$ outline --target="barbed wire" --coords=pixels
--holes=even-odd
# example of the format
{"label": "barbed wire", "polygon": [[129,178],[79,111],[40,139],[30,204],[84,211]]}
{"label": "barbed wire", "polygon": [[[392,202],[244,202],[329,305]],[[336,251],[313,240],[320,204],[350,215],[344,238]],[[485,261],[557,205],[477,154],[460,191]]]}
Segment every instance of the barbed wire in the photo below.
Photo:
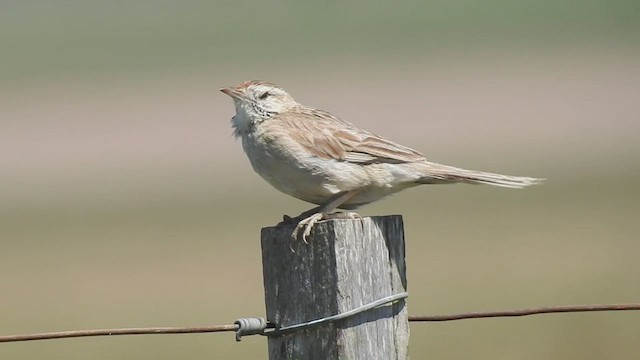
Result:
{"label": "barbed wire", "polygon": [[[107,329],[85,330],[39,333],[32,334],[0,336],[0,342],[13,342],[67,338],[101,336],[134,335],[167,334],[207,333],[220,332],[236,332],[239,328],[239,324],[231,324],[227,325],[220,325],[193,327],[150,327]],[[471,312],[445,315],[421,316],[409,316],[409,322],[437,322],[470,319],[504,317],[519,317],[533,315],[555,313],[590,312],[603,311],[619,311],[640,310],[640,304],[594,304],[592,305],[575,305],[544,307],[513,310],[477,312]],[[274,324],[268,323],[266,328],[275,328]]]}

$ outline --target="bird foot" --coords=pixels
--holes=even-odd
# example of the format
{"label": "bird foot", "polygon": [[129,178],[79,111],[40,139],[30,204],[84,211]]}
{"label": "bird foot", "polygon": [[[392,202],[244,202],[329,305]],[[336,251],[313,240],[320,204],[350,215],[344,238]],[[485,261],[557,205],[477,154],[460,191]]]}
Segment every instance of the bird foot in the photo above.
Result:
{"label": "bird foot", "polygon": [[324,213],[316,213],[312,215],[299,221],[294,230],[292,234],[292,239],[297,240],[300,233],[302,230],[301,237],[305,244],[308,244],[307,237],[310,233],[314,225],[318,222],[325,219],[328,214]]}
{"label": "bird foot", "polygon": [[[314,225],[319,222],[324,220],[337,219],[359,219],[362,217],[358,214],[353,212],[348,212],[328,213],[321,212],[313,214],[299,221],[297,225],[292,234],[292,239],[297,240],[300,234],[302,239],[305,244],[308,244],[307,238],[310,234]],[[291,218],[287,216],[288,219],[284,219],[285,221],[289,220],[290,222],[296,218]]]}
{"label": "bird foot", "polygon": [[335,213],[327,214],[327,216],[324,220],[333,219],[360,219],[363,217],[362,216],[354,212],[339,212]]}

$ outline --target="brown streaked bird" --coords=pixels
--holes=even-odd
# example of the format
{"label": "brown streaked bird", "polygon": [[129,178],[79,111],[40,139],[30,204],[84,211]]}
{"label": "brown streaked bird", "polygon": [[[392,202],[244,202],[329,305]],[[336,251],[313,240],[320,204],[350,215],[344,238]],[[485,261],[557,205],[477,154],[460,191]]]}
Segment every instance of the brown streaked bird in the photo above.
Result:
{"label": "brown streaked bird", "polygon": [[322,220],[341,217],[359,217],[354,213],[333,213],[337,209],[352,210],[402,190],[422,184],[447,184],[454,183],[485,184],[511,188],[521,188],[540,183],[544,179],[503,175],[463,169],[427,161],[425,157],[417,151],[361,129],[327,112],[302,105],[283,89],[269,82],[254,80],[241,83],[234,87],[219,89],[233,99],[236,111],[231,121],[235,136],[242,139],[243,148],[255,171],[278,190],[304,201],[319,205],[293,219],[298,222],[292,237],[297,238],[300,231],[305,241],[315,223]]}

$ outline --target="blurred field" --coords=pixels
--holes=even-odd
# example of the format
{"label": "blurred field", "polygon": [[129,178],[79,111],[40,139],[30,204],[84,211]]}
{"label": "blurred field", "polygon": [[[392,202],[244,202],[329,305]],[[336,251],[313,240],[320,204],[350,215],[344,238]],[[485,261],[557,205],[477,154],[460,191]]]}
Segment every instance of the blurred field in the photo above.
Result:
{"label": "blurred field", "polygon": [[[235,2],[43,2],[3,2],[0,104],[0,334],[115,327],[226,324],[240,317],[264,315],[259,237],[259,229],[307,209],[308,205],[276,192],[253,173],[229,127],[232,103],[216,89],[258,77],[281,84],[302,102],[331,111],[367,129],[421,150],[433,161],[488,171],[549,178],[545,185],[521,191],[472,186],[435,186],[413,189],[361,210],[362,215],[402,213],[405,218],[411,315],[569,304],[640,302],[640,223],[640,145],[640,71],[637,4],[627,1],[543,2],[432,2],[399,8],[381,3],[312,5],[288,2],[239,4]],[[413,359],[501,359],[638,359],[640,314],[630,312],[545,316],[411,325],[410,353]],[[89,359],[266,358],[266,339],[251,336],[236,344],[231,333],[74,339],[0,345],[0,359]]]}

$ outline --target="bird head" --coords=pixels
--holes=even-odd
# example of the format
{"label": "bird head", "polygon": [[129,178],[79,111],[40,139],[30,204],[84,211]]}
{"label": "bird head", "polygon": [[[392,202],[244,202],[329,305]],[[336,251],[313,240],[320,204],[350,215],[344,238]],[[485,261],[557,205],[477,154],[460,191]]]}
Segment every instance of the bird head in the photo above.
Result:
{"label": "bird head", "polygon": [[256,121],[260,121],[268,118],[288,110],[298,104],[291,95],[281,88],[273,84],[263,81],[254,80],[242,82],[234,87],[226,87],[219,90],[230,96],[234,101],[238,116],[242,113]]}

